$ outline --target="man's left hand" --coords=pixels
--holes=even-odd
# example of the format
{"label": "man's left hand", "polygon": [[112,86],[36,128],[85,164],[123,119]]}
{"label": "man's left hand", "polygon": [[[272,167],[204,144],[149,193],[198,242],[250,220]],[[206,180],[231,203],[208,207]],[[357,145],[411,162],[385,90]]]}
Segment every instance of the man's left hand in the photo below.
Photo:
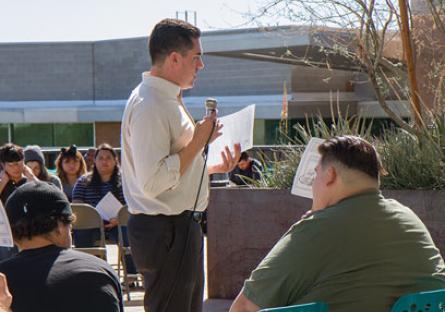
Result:
{"label": "man's left hand", "polygon": [[232,154],[227,146],[226,146],[224,151],[221,152],[222,162],[222,163],[213,166],[209,166],[208,170],[209,174],[220,173],[226,173],[232,171],[238,163],[240,157],[241,151],[241,147],[239,143],[234,145],[234,154]]}

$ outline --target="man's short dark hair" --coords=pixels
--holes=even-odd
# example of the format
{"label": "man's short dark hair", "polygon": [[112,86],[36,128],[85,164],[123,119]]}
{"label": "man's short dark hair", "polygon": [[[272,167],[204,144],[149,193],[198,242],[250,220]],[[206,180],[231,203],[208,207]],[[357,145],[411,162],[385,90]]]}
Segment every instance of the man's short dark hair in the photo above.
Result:
{"label": "man's short dark hair", "polygon": [[20,161],[24,159],[24,153],[23,148],[19,146],[12,143],[7,143],[0,147],[0,162],[4,163],[7,162],[15,162]]}
{"label": "man's short dark hair", "polygon": [[152,64],[161,63],[171,52],[178,52],[184,55],[189,50],[193,49],[193,43],[192,39],[198,39],[201,35],[200,29],[184,21],[176,19],[165,19],[156,24],[150,36],[149,43],[149,50],[152,62]]}
{"label": "man's short dark hair", "polygon": [[75,219],[75,215],[57,215],[48,217],[46,216],[40,215],[30,219],[22,219],[16,223],[11,225],[12,234],[14,239],[19,241],[25,239],[29,240],[36,236],[48,234],[53,231],[58,227],[58,222],[61,222],[65,224],[69,224],[73,223]]}
{"label": "man's short dark hair", "polygon": [[360,137],[352,136],[338,136],[325,140],[318,148],[318,150],[321,155],[321,164],[324,165],[333,162],[337,162],[350,169],[358,170],[375,179],[379,179],[379,174],[384,174],[384,170],[382,166],[376,149],[368,142]]}
{"label": "man's short dark hair", "polygon": [[244,152],[241,153],[239,161],[246,161],[250,158],[249,157],[248,153],[244,151]]}

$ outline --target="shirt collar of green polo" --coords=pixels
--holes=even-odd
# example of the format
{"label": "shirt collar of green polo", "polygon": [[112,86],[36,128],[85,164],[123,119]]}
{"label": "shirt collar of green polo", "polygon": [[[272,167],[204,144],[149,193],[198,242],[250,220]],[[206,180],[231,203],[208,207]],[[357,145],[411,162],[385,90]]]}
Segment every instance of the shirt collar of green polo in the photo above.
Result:
{"label": "shirt collar of green polo", "polygon": [[383,198],[383,197],[380,190],[376,189],[368,189],[352,195],[339,201],[336,205],[341,204],[344,202],[353,201],[358,200],[359,201],[363,199],[364,197],[371,198],[377,198],[375,199]]}
{"label": "shirt collar of green polo", "polygon": [[180,95],[181,91],[180,87],[172,82],[169,81],[165,79],[156,76],[152,76],[150,72],[144,72],[142,75],[143,84],[147,86],[152,87],[165,94],[169,97],[175,98],[175,99]]}
{"label": "shirt collar of green polo", "polygon": [[384,198],[380,190],[376,189],[368,189],[360,192],[347,197],[334,204],[323,209],[319,210],[313,213],[321,213],[331,208],[338,207],[349,206],[353,206],[357,203],[359,205],[365,201],[368,202],[370,198],[371,199],[377,201]]}

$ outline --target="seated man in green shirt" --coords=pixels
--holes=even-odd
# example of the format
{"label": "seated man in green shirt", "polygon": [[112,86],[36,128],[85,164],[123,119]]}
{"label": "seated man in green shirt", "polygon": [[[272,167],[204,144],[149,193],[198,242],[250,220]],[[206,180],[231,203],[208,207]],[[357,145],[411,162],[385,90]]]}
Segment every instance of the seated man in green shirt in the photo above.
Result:
{"label": "seated man in green shirt", "polygon": [[328,139],[318,147],[322,158],[316,168],[316,175],[313,185],[313,201],[312,212],[290,228],[246,280],[243,288],[231,307],[231,312],[248,312],[266,308],[294,305],[317,301],[323,301],[327,303],[331,312],[359,311],[363,312],[390,311],[392,304],[403,294],[420,291],[445,288],[445,269],[444,262],[423,222],[408,208],[394,200],[384,198],[379,191],[379,174],[383,171],[377,152],[371,144],[357,137],[344,136]]}

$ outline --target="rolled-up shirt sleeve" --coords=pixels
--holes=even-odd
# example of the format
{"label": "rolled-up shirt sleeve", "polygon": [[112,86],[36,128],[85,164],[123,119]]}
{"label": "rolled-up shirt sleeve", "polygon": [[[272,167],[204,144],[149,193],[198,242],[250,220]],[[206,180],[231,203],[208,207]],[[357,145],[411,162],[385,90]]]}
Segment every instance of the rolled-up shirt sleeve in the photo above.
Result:
{"label": "rolled-up shirt sleeve", "polygon": [[165,191],[173,188],[178,185],[180,177],[180,159],[177,153],[170,154],[171,142],[171,137],[168,112],[157,105],[138,105],[133,112],[131,124],[131,136],[132,146],[138,150],[133,153],[135,176],[138,183],[143,186],[144,193],[151,198],[155,198]]}

